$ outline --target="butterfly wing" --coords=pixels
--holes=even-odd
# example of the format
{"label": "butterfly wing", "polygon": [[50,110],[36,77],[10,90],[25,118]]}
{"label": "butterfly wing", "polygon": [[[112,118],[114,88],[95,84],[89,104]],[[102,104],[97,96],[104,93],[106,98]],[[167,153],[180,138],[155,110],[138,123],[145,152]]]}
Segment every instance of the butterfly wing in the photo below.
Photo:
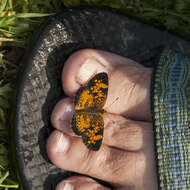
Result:
{"label": "butterfly wing", "polygon": [[86,145],[88,149],[96,151],[99,150],[100,147],[102,143],[103,135],[103,131],[104,123],[102,115],[97,113],[78,112],[74,115],[73,114],[72,122],[72,126],[73,130],[77,135],[81,135],[84,143]]}
{"label": "butterfly wing", "polygon": [[89,128],[90,128],[92,117],[90,117],[90,115],[83,112],[75,112],[77,113],[73,115],[72,120],[72,128],[75,134],[80,136]]}
{"label": "butterfly wing", "polygon": [[75,110],[87,110],[85,109],[91,108],[98,109],[98,110],[102,109],[106,101],[108,90],[108,74],[103,72],[96,75],[89,81],[88,86],[82,87],[77,91],[74,102],[75,106]]}

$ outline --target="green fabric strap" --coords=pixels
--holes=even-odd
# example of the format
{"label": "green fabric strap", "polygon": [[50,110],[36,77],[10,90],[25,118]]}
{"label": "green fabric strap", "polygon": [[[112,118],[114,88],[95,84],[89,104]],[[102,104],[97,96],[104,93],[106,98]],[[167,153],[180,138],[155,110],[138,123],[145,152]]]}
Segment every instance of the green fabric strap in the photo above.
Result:
{"label": "green fabric strap", "polygon": [[189,120],[190,106],[190,59],[189,59],[181,54],[168,49],[165,49],[155,70],[153,81],[152,91],[153,95],[152,103],[153,107],[153,118],[157,159],[159,186],[161,190],[172,189],[170,190],[183,189],[190,189],[190,124]]}

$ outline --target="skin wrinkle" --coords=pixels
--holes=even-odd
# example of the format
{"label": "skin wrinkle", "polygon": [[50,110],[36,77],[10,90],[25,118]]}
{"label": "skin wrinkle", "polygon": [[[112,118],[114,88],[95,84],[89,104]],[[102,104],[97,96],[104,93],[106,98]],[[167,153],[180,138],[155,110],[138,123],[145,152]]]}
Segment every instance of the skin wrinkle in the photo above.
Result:
{"label": "skin wrinkle", "polygon": [[[115,91],[112,86],[116,86],[115,81],[113,81],[113,79],[118,78],[124,78],[124,76],[120,76],[125,74],[123,72],[119,72],[123,69],[121,68],[124,68],[123,71],[124,69],[125,71],[125,66],[121,64],[117,65],[119,66],[115,66],[115,68],[111,74],[110,72],[110,87],[108,89],[108,98],[112,97],[112,99],[114,98],[115,99],[114,97]],[[128,97],[130,97],[131,91],[134,92],[130,89],[133,89],[133,86],[135,85],[133,81],[128,82],[130,81],[128,80],[123,80],[125,81],[120,81],[120,86],[124,87],[122,88],[120,88],[120,94],[125,94],[126,98],[127,101]],[[122,102],[120,102],[120,97],[117,103],[117,100],[116,103],[114,106],[115,108],[118,104],[118,111],[121,103],[122,105]],[[136,72],[132,72],[134,73],[129,73],[128,79],[129,77],[130,79],[130,75],[131,75],[135,76]],[[113,95],[111,96],[110,97],[109,93],[113,93]],[[129,102],[130,101],[126,102],[123,104],[128,104]],[[108,108],[111,112],[111,107],[113,106],[110,106],[110,108]],[[110,100],[109,102],[113,102],[114,100]],[[129,84],[131,85],[132,82],[133,85],[132,86],[129,86]],[[123,88],[125,87],[128,86],[130,87],[127,88]],[[132,67],[134,66],[129,66]],[[138,70],[137,68],[136,70]],[[121,99],[123,99],[122,97]],[[107,107],[107,104],[106,105]]]}
{"label": "skin wrinkle", "polygon": [[[140,87],[139,91],[146,92],[146,93],[143,93],[144,97],[144,99],[141,99],[141,102],[146,102],[146,100],[150,100],[150,91],[148,91],[148,94],[147,91],[144,91],[145,87],[144,88],[144,84],[146,84],[147,79],[146,74],[147,76],[147,73],[144,69],[141,73],[142,78],[139,78],[139,85],[141,88]],[[147,121],[151,122],[152,121],[151,110],[150,112],[151,108],[149,106],[149,111],[147,108],[146,112],[149,113],[150,113],[148,118],[151,118]],[[152,70],[149,70],[145,69],[149,72],[152,73]],[[147,102],[148,105],[150,105],[150,102]],[[151,78],[147,78],[149,79],[150,82],[151,80]],[[150,75],[151,77],[151,74]],[[150,90],[150,87],[149,88]]]}
{"label": "skin wrinkle", "polygon": [[113,165],[112,171],[114,175],[113,176],[114,178],[118,176],[120,176],[121,185],[123,181],[124,183],[125,181],[126,165],[128,165],[126,161],[127,156],[128,158],[128,153],[126,154],[127,153],[123,151],[119,151],[123,154],[118,155],[118,154],[113,155],[112,162],[115,162],[113,163],[114,167]]}
{"label": "skin wrinkle", "polygon": [[106,128],[109,128],[109,131],[108,129],[106,130],[107,134],[106,137],[107,135],[106,139],[107,137],[109,144],[112,144],[110,145],[115,146],[113,144],[113,140],[111,139],[114,139],[117,134],[117,130],[121,129],[119,125],[116,124],[116,122],[114,122],[114,126],[113,127],[113,122],[111,121],[109,121]]}
{"label": "skin wrinkle", "polygon": [[[142,142],[138,142],[137,143],[136,138],[142,139],[143,137],[143,131],[141,127],[137,126],[138,124],[134,125],[136,126],[131,126],[132,124],[130,120],[126,120],[125,118],[125,122],[120,122],[120,120],[114,121],[110,119],[110,121],[109,119],[107,124],[106,122],[105,130],[107,142],[109,145],[110,146],[117,146],[118,142],[125,142],[126,138],[124,134],[127,133],[129,137],[130,136],[133,136],[134,138],[134,143],[128,143],[125,145],[124,143],[123,148],[121,144],[120,146],[121,146],[120,148],[125,150],[136,151],[140,150],[142,148],[143,144]],[[110,117],[107,113],[107,117],[110,118]],[[115,145],[113,144],[116,143]],[[128,145],[130,144],[131,146]],[[148,129],[147,131],[149,131]],[[127,149],[126,147],[127,145]]]}
{"label": "skin wrinkle", "polygon": [[[126,162],[125,161],[127,156],[126,152],[122,152],[119,150],[112,148],[114,149],[108,149],[108,151],[104,151],[103,149],[100,149],[101,152],[97,158],[96,157],[95,164],[97,169],[105,172],[101,172],[101,177],[104,179],[110,179],[110,181],[117,179],[118,175],[118,174],[125,173]],[[115,174],[114,171],[117,171]],[[109,175],[112,174],[112,176]]]}
{"label": "skin wrinkle", "polygon": [[85,174],[88,174],[90,171],[92,167],[91,164],[90,164],[93,157],[93,152],[88,149],[84,149],[86,150],[82,152],[83,156],[81,156],[83,159],[85,161],[81,163],[80,168],[81,171],[84,171]]}
{"label": "skin wrinkle", "polygon": [[[147,72],[151,74],[152,70],[145,68],[141,72],[139,69],[141,68],[135,68],[131,66],[127,69],[131,70],[130,69],[134,71],[132,71],[128,73],[127,78],[127,80],[121,81],[122,82],[113,80],[113,79],[122,78],[127,77],[123,74],[124,70],[126,70],[122,65],[117,66],[114,72],[110,74],[110,87],[108,93],[109,102],[113,102],[112,98],[113,99],[115,99],[115,94],[116,94],[113,88],[115,85],[117,89],[117,83],[119,82],[121,87],[120,90],[121,97],[114,105],[114,110],[118,110],[116,112],[123,115],[131,115],[129,116],[131,119],[135,119],[136,117],[133,110],[134,108],[129,104],[135,104],[140,106],[139,115],[141,115],[146,118],[150,118],[147,116],[151,115],[145,116],[140,110],[142,110],[142,107],[148,107],[146,106],[145,106],[142,100],[150,99],[147,97],[149,92],[150,91],[146,92],[144,87],[147,82]],[[131,107],[131,112],[130,114],[129,110],[124,110],[126,109],[121,110],[120,107],[121,104],[126,105],[127,108]],[[139,98],[139,92],[142,91],[141,95],[142,93],[143,98]],[[112,112],[111,106],[107,111]],[[145,113],[149,113],[150,109],[147,109]],[[125,93],[125,98],[121,95]],[[109,93],[113,94],[110,97]],[[122,69],[123,68],[123,72],[121,72],[120,72]],[[119,109],[121,112],[119,113]],[[127,102],[124,101],[126,100]],[[148,101],[147,104],[149,103]]]}
{"label": "skin wrinkle", "polygon": [[[136,79],[134,83],[133,81],[131,87],[127,88],[128,92],[128,93],[125,92],[129,98],[128,97],[130,103],[130,99],[135,97],[132,95],[136,93],[133,92],[137,89],[135,88],[138,88],[138,85],[139,87],[142,82],[143,80],[144,82],[144,77],[143,77],[145,72],[144,71],[142,72],[141,73]],[[136,100],[136,103],[138,106],[137,102]]]}
{"label": "skin wrinkle", "polygon": [[125,163],[119,165],[113,169],[113,174],[116,176],[120,176],[120,174],[123,169],[125,165]]}
{"label": "skin wrinkle", "polygon": [[[131,85],[130,87],[126,88],[123,89],[126,91],[122,92],[128,97],[131,97],[131,94],[133,94],[133,92],[135,88],[135,87],[137,84],[137,82],[138,80],[134,82],[132,81],[130,81]],[[127,82],[126,86],[129,86],[129,81],[124,81]],[[132,74],[133,74],[133,73],[132,72]],[[139,77],[140,79],[140,76]],[[125,85],[124,84],[124,86],[125,86]]]}
{"label": "skin wrinkle", "polygon": [[[99,171],[100,170],[101,172],[102,168],[106,167],[106,165],[105,165],[107,160],[109,156],[109,155],[104,149],[103,147],[102,149],[98,150],[100,151],[97,157],[95,157],[95,161],[94,159],[95,164]],[[103,172],[101,175],[105,178],[107,174],[105,176],[105,173]],[[108,172],[104,170],[103,170],[103,171]]]}
{"label": "skin wrinkle", "polygon": [[116,130],[118,130],[120,128],[119,125],[117,125],[114,121],[114,123],[111,121],[109,121],[107,125],[107,129],[108,128],[110,129],[106,131],[108,131],[107,135],[108,133],[108,138],[111,142],[112,140],[113,138],[114,140],[114,136],[116,135]]}

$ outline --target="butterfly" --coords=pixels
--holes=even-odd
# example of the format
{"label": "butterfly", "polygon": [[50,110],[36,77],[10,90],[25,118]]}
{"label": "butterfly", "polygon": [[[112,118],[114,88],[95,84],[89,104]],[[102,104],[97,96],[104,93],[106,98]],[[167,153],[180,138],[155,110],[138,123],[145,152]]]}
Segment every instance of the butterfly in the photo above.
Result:
{"label": "butterfly", "polygon": [[75,113],[72,118],[72,128],[75,134],[82,137],[83,142],[89,150],[97,151],[99,150],[102,143],[104,127],[104,121],[102,115],[105,111],[103,110],[103,106],[104,106],[107,98],[108,88],[108,77],[107,73],[103,72],[95,75],[89,82],[87,86],[83,86],[77,91],[74,99]]}

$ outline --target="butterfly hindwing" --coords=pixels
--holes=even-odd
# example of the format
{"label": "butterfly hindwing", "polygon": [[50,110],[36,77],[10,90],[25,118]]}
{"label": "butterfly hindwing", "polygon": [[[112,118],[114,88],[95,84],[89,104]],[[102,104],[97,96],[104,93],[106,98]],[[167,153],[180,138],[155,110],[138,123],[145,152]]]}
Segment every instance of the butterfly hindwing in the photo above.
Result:
{"label": "butterfly hindwing", "polygon": [[104,122],[103,118],[101,114],[94,114],[90,116],[94,118],[91,121],[91,127],[87,129],[85,133],[82,134],[82,138],[84,143],[87,147],[88,149],[96,151],[99,150],[100,147],[102,143],[103,137],[104,126]]}
{"label": "butterfly hindwing", "polygon": [[91,125],[90,119],[91,121],[92,117],[90,117],[90,115],[83,112],[75,112],[77,113],[73,115],[72,120],[72,128],[75,134],[81,136],[89,127],[90,129],[90,123]]}
{"label": "butterfly hindwing", "polygon": [[90,113],[82,112],[78,112],[73,116],[72,123],[73,130],[77,135],[82,136],[83,141],[86,146],[90,149],[96,151],[100,148],[102,142],[103,136],[103,131],[104,123],[102,115],[97,113]]}

